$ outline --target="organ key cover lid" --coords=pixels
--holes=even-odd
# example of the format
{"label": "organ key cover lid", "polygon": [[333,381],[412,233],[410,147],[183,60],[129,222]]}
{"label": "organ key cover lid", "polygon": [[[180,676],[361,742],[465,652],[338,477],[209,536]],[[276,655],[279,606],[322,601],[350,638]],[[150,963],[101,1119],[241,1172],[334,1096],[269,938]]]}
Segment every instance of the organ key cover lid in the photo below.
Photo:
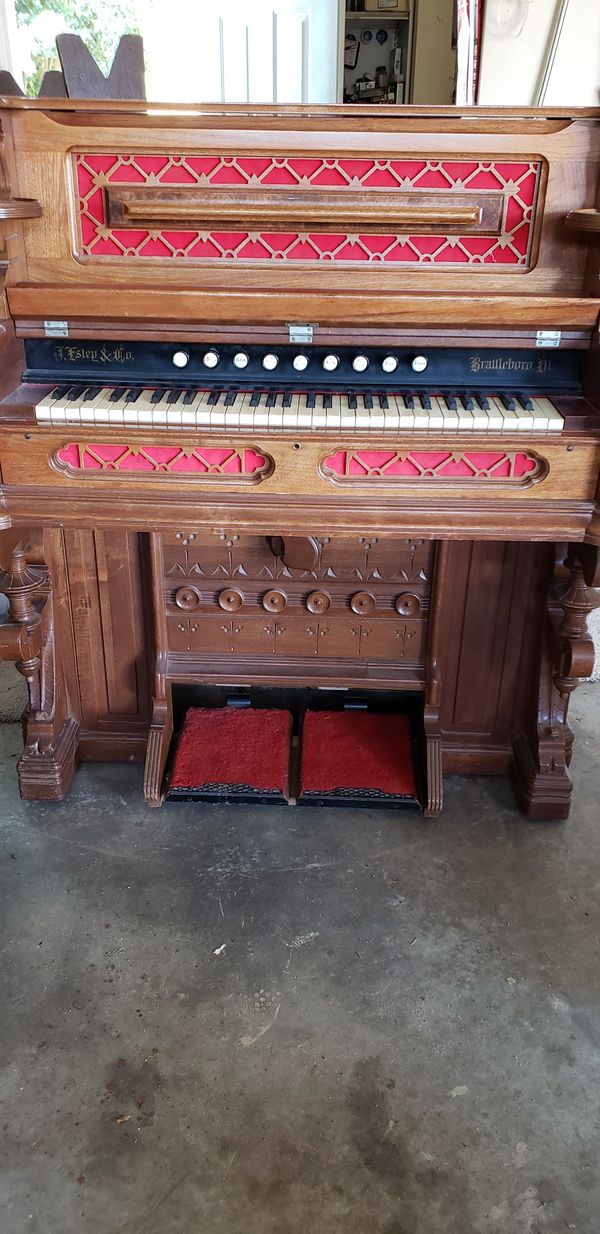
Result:
{"label": "organ key cover lid", "polygon": [[24,99],[0,99],[7,195],[1,214],[16,235],[8,278],[8,304],[23,334],[43,332],[45,323],[59,323],[76,338],[76,323],[152,322],[164,329],[204,322],[274,324],[302,321],[343,325],[414,324],[416,316],[424,327],[525,323],[538,329],[591,327],[598,316],[599,301],[585,285],[586,259],[595,232],[586,225],[596,200],[600,111],[592,109],[378,108],[343,106],[180,106]]}

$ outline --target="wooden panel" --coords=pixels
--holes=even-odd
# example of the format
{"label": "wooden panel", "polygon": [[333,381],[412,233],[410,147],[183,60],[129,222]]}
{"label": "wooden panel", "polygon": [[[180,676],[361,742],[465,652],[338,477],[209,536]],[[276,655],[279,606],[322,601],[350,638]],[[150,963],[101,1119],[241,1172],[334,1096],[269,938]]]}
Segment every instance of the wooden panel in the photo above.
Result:
{"label": "wooden panel", "polygon": [[510,753],[512,737],[523,725],[532,696],[532,685],[537,669],[546,588],[552,572],[553,547],[532,544],[476,543],[462,542],[450,546],[452,583],[444,598],[444,620],[453,635],[444,642],[441,723],[444,744],[459,750],[491,748]]}
{"label": "wooden panel", "polygon": [[[536,328],[591,324],[599,305],[581,298],[588,243],[563,227],[567,211],[589,207],[595,198],[600,128],[582,112],[562,121],[546,113],[490,120],[478,112],[476,126],[470,116],[387,108],[379,118],[367,108],[281,109],[280,114],[180,110],[175,150],[173,122],[133,107],[120,111],[108,106],[74,115],[27,102],[4,112],[3,124],[17,154],[12,195],[41,200],[44,218],[15,224],[26,271],[11,292],[12,311],[20,318],[113,318],[115,286],[124,290],[119,309],[128,320],[262,322],[287,320],[398,322],[494,324],[501,320],[516,325],[540,313]],[[91,233],[76,239],[78,227],[71,159],[75,151],[97,160],[106,156],[108,177],[115,158],[122,160],[119,177],[124,178],[128,158],[156,161],[176,174],[176,156],[215,165],[253,160],[289,178],[291,168],[323,166],[332,179],[318,190],[337,194],[342,211],[344,193],[358,191],[342,170],[352,166],[364,196],[391,191],[381,178],[391,174],[398,193],[465,193],[458,180],[471,178],[470,187],[487,194],[490,187],[477,181],[478,166],[502,167],[506,203],[500,247],[491,254],[468,247],[487,243],[485,236],[429,249],[413,230],[406,241],[371,253],[369,238],[343,233],[334,249],[315,233],[306,250],[305,240],[256,244],[249,230],[218,251],[191,253],[188,236],[171,238],[166,248],[153,231],[150,249],[142,237],[117,229],[123,245],[111,246],[110,232],[94,241],[94,256],[83,264],[74,257],[74,246],[92,244]],[[518,219],[511,204],[526,163],[543,168],[534,220]],[[240,206],[246,190],[263,193],[264,185],[241,173],[239,184],[214,183],[217,192],[230,187]],[[307,188],[292,175],[290,194],[316,191],[307,174]],[[404,185],[398,168],[413,168]],[[452,266],[452,295],[448,294],[448,266]],[[135,260],[135,288],[131,288],[131,264]],[[286,178],[270,188],[286,188]],[[470,169],[456,179],[457,168]],[[419,292],[419,307],[410,293]]]}
{"label": "wooden panel", "polygon": [[70,531],[65,534],[65,542],[78,672],[81,688],[82,725],[89,730],[105,723],[126,723],[147,717],[149,703],[146,636],[146,611],[143,596],[140,538],[132,533],[113,531],[108,532]]}

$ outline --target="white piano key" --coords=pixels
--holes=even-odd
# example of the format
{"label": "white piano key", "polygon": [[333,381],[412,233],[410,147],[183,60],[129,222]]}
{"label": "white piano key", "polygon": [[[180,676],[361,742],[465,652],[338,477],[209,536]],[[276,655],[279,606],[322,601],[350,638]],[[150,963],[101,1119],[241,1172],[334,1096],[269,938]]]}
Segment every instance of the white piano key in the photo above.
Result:
{"label": "white piano key", "polygon": [[461,398],[457,396],[458,424],[459,431],[473,431],[475,426],[475,417],[474,410],[468,409]]}
{"label": "white piano key", "polygon": [[534,408],[533,413],[533,425],[534,431],[548,431],[550,427],[550,418],[555,422],[557,414],[556,409],[549,399],[542,397],[534,397],[532,400]]}
{"label": "white piano key", "polygon": [[[332,394],[332,407],[325,409],[326,423],[327,428],[338,429],[342,427],[343,421],[343,415],[342,400],[341,396],[337,394]],[[354,416],[356,414],[347,408],[347,414]]]}
{"label": "white piano key", "polygon": [[429,396],[431,404],[431,407],[428,411],[430,429],[443,429],[444,425],[444,415],[439,401],[434,395]]}
{"label": "white piano key", "polygon": [[298,424],[298,415],[300,400],[300,396],[297,394],[292,395],[291,403],[289,407],[284,408],[283,424],[283,428],[296,429]]}
{"label": "white piano key", "polygon": [[[488,418],[488,431],[495,432],[493,431],[503,432],[505,425],[505,420],[506,410],[501,402],[497,397],[490,395],[485,395],[489,403]],[[518,423],[515,427],[519,427]]]}
{"label": "white piano key", "polygon": [[414,396],[414,429],[429,429],[431,426],[431,414],[429,409],[423,406],[420,399]]}

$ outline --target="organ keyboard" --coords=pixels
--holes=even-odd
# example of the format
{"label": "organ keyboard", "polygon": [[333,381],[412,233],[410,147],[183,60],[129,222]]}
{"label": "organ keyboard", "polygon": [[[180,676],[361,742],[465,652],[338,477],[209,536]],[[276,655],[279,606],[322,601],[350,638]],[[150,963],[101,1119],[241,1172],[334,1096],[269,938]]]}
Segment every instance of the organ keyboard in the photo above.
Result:
{"label": "organ keyboard", "polygon": [[510,773],[519,804],[533,818],[567,817],[570,802],[568,700],[593,659],[584,619],[595,602],[600,540],[600,344],[598,329],[600,111],[377,108],[148,108],[143,104],[7,99],[0,101],[4,146],[2,219],[8,220],[5,343],[20,366],[0,405],[0,585],[11,601],[10,621],[0,628],[0,657],[16,660],[31,693],[18,780],[24,797],[56,798],[66,793],[79,759],[145,759],[145,800],[159,806],[179,707],[189,690],[268,692],[269,702],[302,689],[348,691],[362,703],[394,696],[413,718],[423,810],[434,815],[442,808],[444,773]]}

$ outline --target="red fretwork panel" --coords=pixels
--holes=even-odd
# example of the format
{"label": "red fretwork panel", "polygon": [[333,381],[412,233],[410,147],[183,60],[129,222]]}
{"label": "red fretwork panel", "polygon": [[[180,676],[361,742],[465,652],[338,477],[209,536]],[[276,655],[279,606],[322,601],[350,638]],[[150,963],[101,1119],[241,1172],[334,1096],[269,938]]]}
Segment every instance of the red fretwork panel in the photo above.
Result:
{"label": "red fretwork panel", "polygon": [[238,447],[184,447],[177,444],[132,446],[121,443],[98,443],[94,444],[71,442],[60,447],[51,458],[51,464],[69,477],[89,473],[93,478],[121,473],[130,478],[152,476],[168,476],[172,478],[202,477],[207,480],[234,480],[250,483],[258,483],[271,473],[274,465],[271,458],[250,448]]}
{"label": "red fretwork panel", "polygon": [[[79,223],[78,254],[81,258],[268,261],[319,262],[380,262],[410,265],[493,266],[495,270],[529,267],[541,161],[470,160],[411,158],[367,158],[222,155],[78,154],[73,155]],[[373,192],[379,190],[449,195],[482,194],[497,196],[501,204],[500,235],[409,234],[361,234],[358,220],[356,230],[335,233],[204,230],[192,227],[118,227],[109,225],[108,189],[125,188],[237,189],[242,201],[245,190],[255,193],[261,186],[286,189],[291,200],[295,189]]]}
{"label": "red fretwork panel", "polygon": [[321,468],[324,475],[337,483],[408,481],[460,483],[474,481],[481,483],[527,485],[542,479],[547,472],[547,463],[536,454],[523,451],[510,452],[500,451],[463,451],[439,450],[399,452],[391,449],[340,450],[322,459]]}

